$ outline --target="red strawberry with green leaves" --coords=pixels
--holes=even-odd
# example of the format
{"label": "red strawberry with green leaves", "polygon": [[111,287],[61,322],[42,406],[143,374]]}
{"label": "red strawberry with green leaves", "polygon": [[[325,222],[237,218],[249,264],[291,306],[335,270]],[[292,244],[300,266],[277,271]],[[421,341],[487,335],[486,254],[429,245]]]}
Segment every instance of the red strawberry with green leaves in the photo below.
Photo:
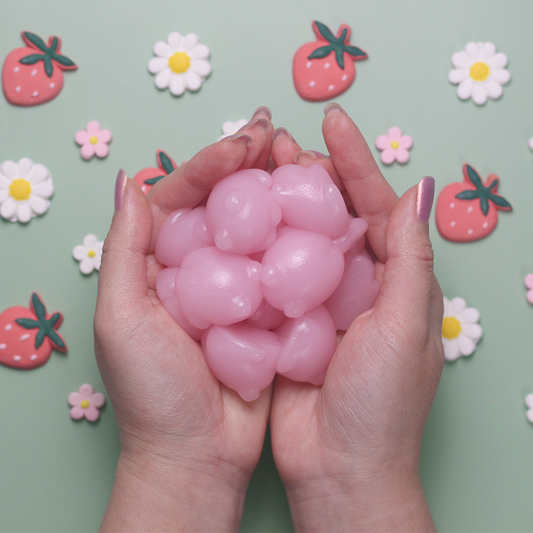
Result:
{"label": "red strawberry with green leaves", "polygon": [[354,62],[369,58],[365,51],[349,44],[351,29],[347,24],[340,25],[336,38],[328,27],[315,20],[312,25],[317,40],[303,45],[298,49],[293,59],[293,79],[296,90],[300,97],[309,101],[322,101],[330,99],[346,91],[351,85],[355,78],[355,66]]}
{"label": "red strawberry with green leaves", "polygon": [[439,194],[436,205],[436,222],[438,231],[443,238],[455,242],[469,242],[481,239],[489,235],[496,227],[498,220],[498,211],[503,210],[508,211],[512,210],[511,204],[504,198],[496,194],[500,179],[494,174],[490,174],[484,184],[479,174],[472,166],[465,164],[463,168],[464,179],[463,183],[453,183],[446,186]]}
{"label": "red strawberry with green leaves", "polygon": [[153,185],[176,169],[178,168],[173,159],[168,156],[163,150],[157,150],[156,157],[158,165],[158,168],[146,168],[138,172],[133,178],[139,185],[146,195]]}
{"label": "red strawberry with green leaves", "polygon": [[76,65],[68,58],[60,54],[61,44],[61,39],[55,36],[49,37],[48,46],[38,35],[28,32],[22,32],[22,37],[27,46],[11,51],[5,59],[2,72],[2,84],[5,97],[10,104],[21,106],[32,106],[44,103],[54,99],[61,91],[64,83],[63,70],[77,70]]}
{"label": "red strawberry with green leaves", "polygon": [[20,307],[12,307],[7,309],[0,314],[0,364],[17,369],[32,370],[45,364],[49,359],[53,349],[63,352],[67,352],[67,347],[64,340],[57,331],[63,320],[63,315],[57,312],[51,315],[47,315],[46,308],[41,299],[37,294],[33,292],[30,303],[30,308]]}

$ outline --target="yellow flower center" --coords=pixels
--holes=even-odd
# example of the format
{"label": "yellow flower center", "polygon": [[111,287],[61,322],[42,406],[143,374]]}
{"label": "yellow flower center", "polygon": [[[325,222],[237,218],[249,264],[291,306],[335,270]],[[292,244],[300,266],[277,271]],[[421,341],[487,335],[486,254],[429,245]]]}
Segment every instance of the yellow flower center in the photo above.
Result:
{"label": "yellow flower center", "polygon": [[399,147],[399,143],[397,141],[393,141],[391,144],[391,147],[394,149],[398,149]]}
{"label": "yellow flower center", "polygon": [[88,253],[88,256],[91,258],[95,257],[96,254],[94,250],[90,250]]}
{"label": "yellow flower center", "polygon": [[449,340],[454,339],[458,337],[462,330],[461,324],[457,318],[453,316],[444,317],[442,327],[442,336]]}
{"label": "yellow flower center", "polygon": [[98,137],[94,136],[91,136],[89,140],[92,145],[93,143],[93,145],[98,143]]}
{"label": "yellow flower center", "polygon": [[174,73],[179,74],[186,72],[190,66],[190,57],[184,52],[177,52],[169,58],[168,63],[169,66]]}
{"label": "yellow flower center", "polygon": [[90,405],[89,401],[87,400],[83,400],[80,405],[83,409],[87,409]]}
{"label": "yellow flower center", "polygon": [[30,196],[32,191],[31,185],[29,181],[23,178],[19,178],[13,180],[9,187],[9,192],[12,197],[16,200],[21,201],[27,200]]}
{"label": "yellow flower center", "polygon": [[479,82],[487,80],[490,74],[490,67],[486,63],[482,62],[477,62],[471,66],[470,71],[470,77],[475,81]]}

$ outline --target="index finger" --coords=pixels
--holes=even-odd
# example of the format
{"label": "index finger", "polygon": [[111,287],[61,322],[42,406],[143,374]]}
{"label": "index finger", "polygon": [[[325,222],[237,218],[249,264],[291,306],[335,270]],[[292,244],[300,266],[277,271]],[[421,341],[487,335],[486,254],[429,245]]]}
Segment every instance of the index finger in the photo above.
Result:
{"label": "index finger", "polygon": [[381,173],[363,136],[355,124],[337,103],[329,103],[324,110],[325,116],[322,127],[325,142],[334,165],[351,199],[357,214],[368,222],[369,227],[367,233],[368,240],[376,256],[382,261],[386,261],[386,230],[389,218],[398,200],[397,195]]}

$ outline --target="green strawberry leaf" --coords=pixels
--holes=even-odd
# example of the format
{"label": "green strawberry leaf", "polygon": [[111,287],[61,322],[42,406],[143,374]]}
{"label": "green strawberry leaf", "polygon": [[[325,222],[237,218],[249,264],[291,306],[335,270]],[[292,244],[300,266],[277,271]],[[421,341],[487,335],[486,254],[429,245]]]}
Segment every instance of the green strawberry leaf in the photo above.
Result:
{"label": "green strawberry leaf", "polygon": [[169,157],[165,152],[161,151],[158,156],[160,165],[167,174],[168,175],[169,174],[176,169],[175,165],[174,165]]}
{"label": "green strawberry leaf", "polygon": [[41,60],[44,60],[45,55],[39,54],[31,54],[31,55],[24,57],[19,60],[20,63],[27,65],[31,65],[36,63]]}
{"label": "green strawberry leaf", "polygon": [[43,303],[35,292],[32,295],[32,305],[34,312],[37,317],[38,321],[42,321],[46,319],[46,309]]}
{"label": "green strawberry leaf", "polygon": [[472,183],[478,190],[484,187],[482,183],[482,181],[479,175],[470,165],[466,165],[466,168],[468,177]]}
{"label": "green strawberry leaf", "polygon": [[308,57],[308,59],[321,59],[327,57],[334,49],[335,48],[331,45],[328,45],[321,47],[314,50]]}
{"label": "green strawberry leaf", "polygon": [[505,208],[511,210],[512,206],[507,200],[502,197],[498,195],[492,194],[490,197],[490,199],[493,203],[499,207]]}
{"label": "green strawberry leaf", "polygon": [[144,181],[143,183],[149,185],[153,185],[165,177],[167,176],[165,175],[163,176],[161,176],[150,178]]}
{"label": "green strawberry leaf", "polygon": [[65,56],[57,54],[56,53],[52,59],[60,64],[64,66],[71,67],[76,67],[76,64],[71,60]]}
{"label": "green strawberry leaf", "polygon": [[28,32],[24,32],[24,37],[37,48],[42,51],[46,53],[48,49],[48,48],[44,42],[40,37],[35,34]]}
{"label": "green strawberry leaf", "polygon": [[363,50],[357,47],[353,46],[347,46],[346,45],[345,50],[349,55],[356,57],[365,57],[368,55]]}
{"label": "green strawberry leaf", "polygon": [[317,21],[314,21],[320,33],[327,41],[331,42],[337,39],[335,37],[329,28],[324,24]]}
{"label": "green strawberry leaf", "polygon": [[341,49],[337,48],[335,52],[336,58],[336,60],[339,66],[343,71],[344,69],[344,51]]}

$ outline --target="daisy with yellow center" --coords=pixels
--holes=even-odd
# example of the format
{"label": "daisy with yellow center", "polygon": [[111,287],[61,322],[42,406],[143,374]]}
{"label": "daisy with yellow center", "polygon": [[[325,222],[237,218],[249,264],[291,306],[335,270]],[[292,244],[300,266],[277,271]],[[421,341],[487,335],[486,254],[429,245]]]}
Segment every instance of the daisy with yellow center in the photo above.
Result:
{"label": "daisy with yellow center", "polygon": [[83,245],[76,246],[73,250],[73,255],[76,260],[80,262],[80,270],[83,274],[87,275],[100,268],[102,252],[103,242],[100,242],[95,235],[90,234],[85,237],[83,241]]}
{"label": "daisy with yellow center", "polygon": [[155,84],[160,90],[168,87],[171,93],[177,96],[182,95],[186,90],[193,91],[198,91],[211,71],[209,60],[209,51],[208,47],[200,43],[197,35],[192,33],[183,36],[177,32],[173,32],[168,37],[167,42],[157,42],[153,49],[155,57],[149,61],[148,68],[151,73],[156,75]]}
{"label": "daisy with yellow center", "polygon": [[29,158],[23,158],[17,163],[10,161],[3,162],[0,166],[0,216],[9,221],[26,223],[36,216],[41,215],[47,211],[50,205],[49,199],[54,191],[51,175],[47,168],[39,164],[34,164]]}
{"label": "daisy with yellow center", "polygon": [[445,359],[452,362],[461,356],[470,356],[474,351],[478,342],[482,335],[482,327],[478,324],[479,318],[479,312],[473,308],[468,308],[465,300],[458,297],[449,300],[444,296],[444,313],[442,325],[442,338],[444,349]]}
{"label": "daisy with yellow center", "polygon": [[463,51],[456,53],[452,56],[452,63],[455,68],[449,74],[449,81],[453,84],[458,84],[457,94],[461,99],[465,100],[471,97],[475,104],[482,105],[489,99],[496,99],[500,97],[503,91],[502,86],[508,83],[510,79],[510,72],[504,68],[507,64],[507,56],[502,53],[496,53],[495,44],[488,42],[469,42]]}

